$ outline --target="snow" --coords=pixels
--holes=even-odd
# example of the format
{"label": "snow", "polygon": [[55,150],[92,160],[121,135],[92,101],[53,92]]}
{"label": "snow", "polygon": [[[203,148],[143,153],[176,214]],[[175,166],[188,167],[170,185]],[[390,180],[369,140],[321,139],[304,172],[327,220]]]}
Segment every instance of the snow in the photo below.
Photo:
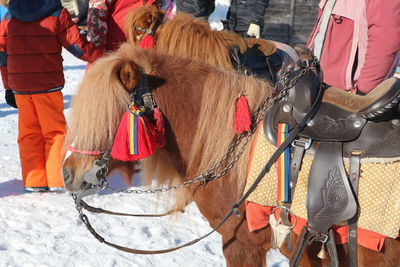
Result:
{"label": "snow", "polygon": [[[78,217],[72,198],[68,193],[24,193],[22,187],[21,172],[17,142],[17,110],[10,107],[4,102],[4,90],[0,89],[0,179],[0,267],[7,266],[17,267],[68,266],[168,266],[225,266],[220,235],[215,233],[194,245],[168,254],[158,255],[138,255],[122,252],[101,243],[92,236]],[[107,241],[138,249],[164,249],[179,245],[201,236],[212,229],[193,203],[182,216],[171,218],[134,218],[86,213],[94,227]],[[104,193],[90,196],[85,199],[90,205],[121,212],[142,213],[159,213],[169,208],[168,197],[161,198],[153,194],[144,195],[117,193]],[[67,119],[70,109],[70,102],[85,70],[85,63],[63,51],[66,82],[63,92]],[[287,266],[287,260],[277,251],[269,251],[268,266]],[[218,1],[216,11],[219,17],[223,17],[228,7],[228,0]],[[117,174],[110,178],[111,186],[118,188],[127,188]],[[209,17],[213,27],[218,28],[217,15]]]}

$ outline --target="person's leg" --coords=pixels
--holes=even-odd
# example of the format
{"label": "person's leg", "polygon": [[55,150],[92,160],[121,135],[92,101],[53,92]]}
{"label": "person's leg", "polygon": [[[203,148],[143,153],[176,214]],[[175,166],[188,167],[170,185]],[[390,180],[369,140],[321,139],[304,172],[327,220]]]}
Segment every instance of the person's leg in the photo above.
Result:
{"label": "person's leg", "polygon": [[50,188],[64,187],[61,172],[61,167],[64,154],[63,150],[64,146],[64,139],[66,131],[66,122],[63,111],[64,109],[63,96],[60,90],[52,93],[40,94],[34,96],[34,101],[43,135],[45,144],[45,166],[48,185]]}
{"label": "person's leg", "polygon": [[47,187],[47,182],[45,166],[45,158],[44,153],[45,149],[44,142],[35,107],[33,103],[31,95],[15,95],[19,113],[18,118],[18,140],[22,172],[23,184],[25,188],[30,187]]}

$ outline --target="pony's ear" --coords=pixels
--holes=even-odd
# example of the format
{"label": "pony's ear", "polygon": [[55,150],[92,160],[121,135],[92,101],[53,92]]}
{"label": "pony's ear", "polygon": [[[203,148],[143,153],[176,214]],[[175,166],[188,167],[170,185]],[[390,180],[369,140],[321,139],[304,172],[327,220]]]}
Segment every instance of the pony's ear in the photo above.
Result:
{"label": "pony's ear", "polygon": [[119,72],[119,77],[121,82],[125,88],[128,92],[132,92],[142,78],[142,73],[139,67],[139,66],[132,62],[127,62],[122,65],[122,66]]}

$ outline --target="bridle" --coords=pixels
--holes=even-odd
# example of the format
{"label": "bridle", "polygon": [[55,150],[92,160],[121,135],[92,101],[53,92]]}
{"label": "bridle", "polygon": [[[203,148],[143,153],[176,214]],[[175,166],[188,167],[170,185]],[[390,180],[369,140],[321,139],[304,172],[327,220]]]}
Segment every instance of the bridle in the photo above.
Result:
{"label": "bridle", "polygon": [[[106,176],[108,169],[108,162],[110,158],[110,150],[106,149],[103,153],[99,151],[86,151],[73,148],[73,152],[84,155],[101,155],[100,159],[94,161],[91,169],[85,173],[84,179],[86,183],[83,190],[78,195],[72,194],[80,218],[94,237],[100,242],[117,249],[123,251],[136,254],[161,254],[171,252],[194,244],[207,237],[216,231],[233,215],[240,217],[239,207],[249,196],[255,189],[285,149],[291,144],[317,111],[322,100],[323,90],[319,90],[318,94],[315,101],[306,113],[301,122],[296,125],[282,144],[276,150],[265,165],[253,183],[238,201],[234,203],[229,211],[219,223],[210,231],[199,238],[193,240],[182,245],[167,249],[149,251],[129,248],[110,243],[97,233],[90,223],[88,217],[83,213],[83,209],[93,212],[124,216],[147,217],[159,217],[169,215],[179,211],[170,211],[162,214],[154,215],[147,215],[129,214],[106,211],[102,209],[91,207],[82,200],[83,197],[96,193],[107,188]],[[289,89],[293,87],[297,80],[314,67],[316,62],[303,70],[289,81],[288,76],[289,71],[280,78],[275,87],[282,86],[281,90],[273,96],[268,96],[257,110],[253,119],[253,127],[249,132],[245,132],[239,135],[235,143],[231,146],[226,154],[210,169],[213,170],[217,169],[228,160],[229,156],[241,142],[245,136],[247,137],[240,148],[233,161],[227,162],[227,166],[217,175],[211,172],[204,173],[189,181],[187,181],[177,187],[173,186],[158,190],[149,190],[140,192],[152,193],[155,191],[163,192],[200,182],[200,186],[223,176],[232,168],[244,151],[244,148],[251,138],[263,116],[263,114],[272,104],[286,96]],[[139,94],[149,94],[145,89]]]}
{"label": "bridle", "polygon": [[[89,195],[98,193],[100,191],[107,185],[106,176],[108,172],[109,161],[111,157],[111,148],[107,148],[104,150],[81,150],[69,145],[67,147],[67,151],[81,155],[92,156],[102,156],[98,159],[94,160],[92,166],[84,175],[84,185],[81,191],[77,194],[73,194],[76,206],[82,205],[81,202],[83,202],[82,198]],[[157,106],[156,102],[153,95],[152,90],[148,83],[148,75],[141,71],[143,77],[132,91],[130,99],[139,105],[140,105],[145,114],[151,119],[153,119],[153,111]]]}
{"label": "bridle", "polygon": [[165,18],[165,14],[158,12],[158,14],[156,18],[156,20],[153,25],[154,26],[150,25],[149,28],[144,28],[137,26],[134,27],[135,30],[142,32],[143,33],[139,35],[135,38],[138,40],[142,39],[142,36],[143,38],[145,34],[148,34],[154,37],[155,33],[160,25],[161,25]]}

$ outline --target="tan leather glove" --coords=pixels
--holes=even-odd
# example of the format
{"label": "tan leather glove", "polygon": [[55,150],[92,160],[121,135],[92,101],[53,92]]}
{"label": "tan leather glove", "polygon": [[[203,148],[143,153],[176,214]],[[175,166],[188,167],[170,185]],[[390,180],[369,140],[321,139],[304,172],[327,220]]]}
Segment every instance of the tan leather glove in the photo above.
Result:
{"label": "tan leather glove", "polygon": [[256,24],[251,23],[249,26],[249,28],[247,32],[247,35],[250,36],[254,36],[256,38],[260,38],[260,26]]}

